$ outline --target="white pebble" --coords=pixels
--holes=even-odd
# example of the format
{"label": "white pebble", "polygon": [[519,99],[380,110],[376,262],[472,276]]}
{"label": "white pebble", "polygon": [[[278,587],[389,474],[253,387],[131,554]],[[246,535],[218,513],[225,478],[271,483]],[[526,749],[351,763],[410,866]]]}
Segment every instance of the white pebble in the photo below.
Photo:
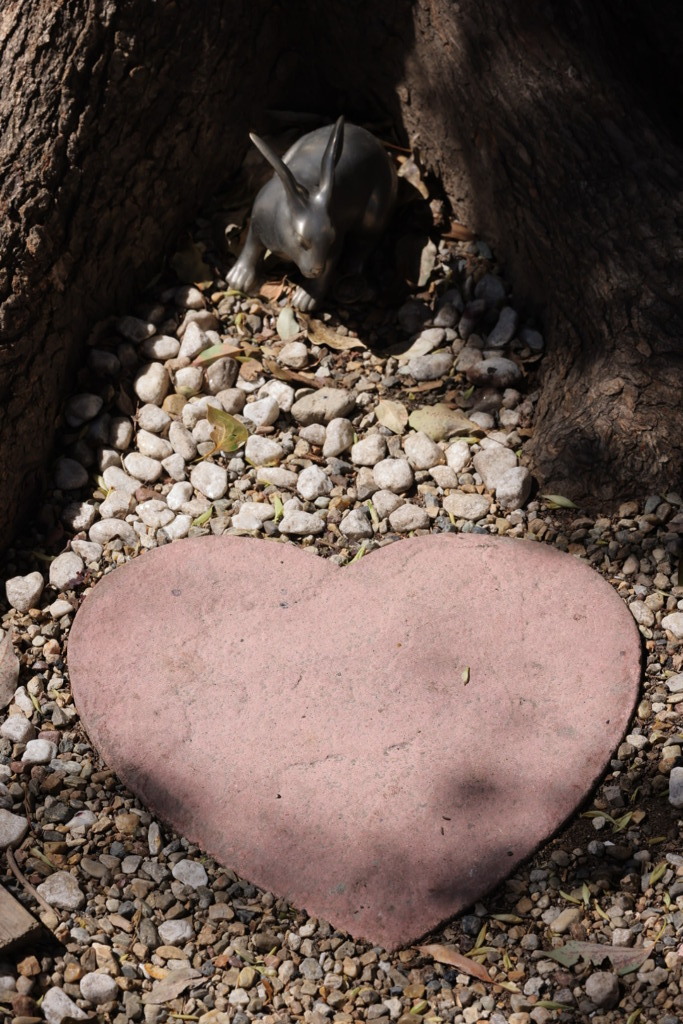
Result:
{"label": "white pebble", "polygon": [[340,532],[351,541],[358,541],[373,536],[373,530],[372,523],[366,509],[362,508],[358,508],[350,511],[342,520],[339,526]]}
{"label": "white pebble", "polygon": [[272,379],[260,388],[258,392],[259,399],[269,397],[274,399],[277,403],[281,411],[288,412],[291,410],[294,400],[295,393],[293,388],[284,382],[277,379]]}
{"label": "white pebble", "polygon": [[509,469],[499,477],[495,491],[497,501],[500,506],[507,509],[517,509],[522,507],[528,499],[532,483],[531,475],[525,467],[517,466]]}
{"label": "white pebble", "polygon": [[102,519],[117,518],[124,518],[132,509],[135,503],[134,497],[126,491],[120,490],[111,490],[100,506],[100,515]]}
{"label": "white pebble", "polygon": [[171,488],[167,496],[167,501],[168,507],[174,511],[179,511],[183,504],[192,499],[193,487],[189,482],[177,482]]}
{"label": "white pebble", "polygon": [[319,497],[329,495],[332,489],[332,484],[329,478],[322,468],[316,465],[312,465],[303,470],[298,476],[297,487],[298,492],[304,500],[313,501]]}
{"label": "white pebble", "polygon": [[305,441],[310,445],[321,448],[324,444],[326,435],[326,427],[322,424],[318,424],[314,423],[299,429],[299,437]]}
{"label": "white pebble", "polygon": [[444,510],[456,519],[464,519],[470,521],[477,521],[487,515],[490,509],[490,497],[473,493],[456,492],[448,495],[444,500],[443,504]]}
{"label": "white pebble", "polygon": [[197,446],[189,430],[180,421],[175,421],[170,424],[168,439],[173,450],[183,458],[187,462],[195,458],[197,454]]}
{"label": "white pebble", "polygon": [[239,364],[233,358],[225,357],[217,360],[207,367],[204,373],[206,388],[212,395],[216,395],[234,386],[239,372]]}
{"label": "white pebble", "polygon": [[277,356],[278,361],[283,365],[295,370],[303,369],[307,364],[309,355],[307,347],[304,343],[297,341],[293,341],[284,345],[280,350]]}
{"label": "white pebble", "polygon": [[180,346],[180,342],[175,338],[165,335],[156,335],[144,341],[141,347],[141,354],[146,358],[150,360],[158,360],[163,361],[174,358],[179,354]]}
{"label": "white pebble", "polygon": [[475,454],[473,459],[474,467],[481,477],[486,487],[490,490],[495,490],[504,474],[509,470],[517,466],[517,458],[511,450],[499,445],[493,445]]}
{"label": "white pebble", "polygon": [[267,486],[271,485],[286,490],[294,490],[297,485],[298,477],[296,473],[276,466],[264,466],[257,469],[257,483]]}
{"label": "white pebble", "polygon": [[328,458],[335,457],[352,447],[354,435],[354,427],[350,420],[340,417],[336,417],[331,420],[327,426],[325,433],[322,451],[323,457]]}
{"label": "white pebble", "polygon": [[80,556],[71,550],[59,555],[51,562],[49,572],[49,583],[59,590],[70,589],[78,582],[78,578],[85,568],[85,564]]}
{"label": "white pebble", "polygon": [[115,538],[121,539],[125,545],[132,547],[136,546],[138,542],[137,536],[131,525],[123,520],[112,518],[110,519],[104,519],[94,523],[89,532],[89,539],[93,542],[102,545],[104,545]]}
{"label": "white pebble", "polygon": [[98,562],[102,556],[103,552],[102,546],[98,543],[94,543],[90,541],[73,539],[71,543],[72,549],[83,558],[86,565],[93,562]]}
{"label": "white pebble", "polygon": [[66,871],[57,871],[52,874],[42,883],[37,886],[37,891],[50,906],[66,910],[79,910],[85,905],[85,897],[79,886],[76,877]]}
{"label": "white pebble", "polygon": [[21,759],[23,763],[33,765],[41,765],[48,764],[55,758],[58,751],[57,745],[51,741],[43,739],[34,739],[28,741]]}
{"label": "white pebble", "polygon": [[36,571],[24,576],[12,577],[6,581],[5,590],[8,602],[11,607],[21,612],[25,612],[37,606],[45,584],[41,573]]}
{"label": "white pebble", "polygon": [[672,768],[669,777],[669,801],[675,808],[683,808],[683,767],[677,766]]}
{"label": "white pebble", "polygon": [[458,475],[449,466],[437,465],[430,469],[430,474],[435,481],[437,485],[443,489],[448,489],[457,487],[458,483]]}
{"label": "white pebble", "polygon": [[430,520],[427,511],[423,508],[410,503],[404,503],[389,516],[389,523],[392,529],[399,533],[404,533],[419,529],[425,529],[429,527]]}
{"label": "white pebble", "polygon": [[197,861],[186,859],[176,862],[171,871],[174,878],[189,887],[195,889],[206,885],[208,881],[208,877],[205,869],[202,864]]}
{"label": "white pebble", "polygon": [[188,366],[177,370],[175,374],[175,392],[189,398],[197,395],[202,391],[203,373],[201,367]]}
{"label": "white pebble", "polygon": [[683,639],[683,612],[674,612],[663,617],[662,622],[662,627],[672,633],[676,639]]}
{"label": "white pebble", "polygon": [[146,483],[153,483],[157,481],[161,475],[163,470],[160,462],[153,458],[141,454],[137,452],[132,452],[124,458],[123,463],[124,467],[129,474],[137,479]]}
{"label": "white pebble", "polygon": [[138,450],[141,455],[160,461],[173,453],[173,447],[168,441],[154,433],[141,429],[138,432],[136,441]]}
{"label": "white pebble", "polygon": [[440,351],[414,357],[407,363],[407,370],[414,379],[420,381],[430,381],[445,377],[450,371],[454,360],[453,353],[445,351]]}
{"label": "white pebble", "polygon": [[318,513],[309,513],[295,509],[286,512],[279,524],[280,533],[287,535],[301,536],[314,535],[318,535],[324,532],[325,528],[325,523]]}
{"label": "white pebble", "polygon": [[404,499],[390,490],[381,489],[374,492],[372,499],[372,503],[381,521],[385,519],[397,508],[403,503]]}
{"label": "white pebble", "polygon": [[172,945],[183,944],[193,938],[194,932],[191,918],[176,918],[161,923],[158,927],[158,932],[164,943]]}
{"label": "white pebble", "polygon": [[262,426],[266,426],[274,424],[280,415],[280,407],[275,398],[269,397],[265,397],[254,402],[246,404],[243,411],[244,418],[248,420],[257,427]]}
{"label": "white pebble", "polygon": [[169,414],[164,410],[155,405],[147,404],[141,407],[137,414],[137,419],[139,427],[152,433],[161,433],[168,425],[171,421]]}
{"label": "white pebble", "polygon": [[31,740],[35,737],[35,728],[31,722],[22,714],[12,714],[0,726],[0,735],[14,743],[20,743],[24,744]]}
{"label": "white pebble", "polygon": [[443,450],[429,437],[421,431],[409,434],[403,439],[403,447],[409,462],[414,469],[423,470],[429,470],[438,465],[444,464],[446,460]]}
{"label": "white pebble", "polygon": [[381,434],[371,434],[352,445],[350,456],[351,461],[354,465],[363,466],[374,467],[377,463],[386,458],[387,452],[386,440]]}
{"label": "white pebble", "polygon": [[278,463],[284,458],[284,450],[280,444],[270,438],[263,437],[258,435],[251,435],[246,441],[244,453],[246,461],[255,466],[270,466]]}
{"label": "white pebble", "polygon": [[59,619],[66,615],[72,615],[75,610],[69,601],[62,599],[58,599],[48,606],[47,610],[53,620]]}
{"label": "white pebble", "polygon": [[175,289],[174,296],[175,303],[182,308],[199,310],[205,308],[205,300],[201,291],[195,287],[190,285],[183,285]]}
{"label": "white pebble", "polygon": [[387,458],[374,465],[373,476],[376,486],[380,489],[385,489],[398,493],[402,493],[410,489],[415,481],[413,471],[407,460],[401,459]]}
{"label": "white pebble", "polygon": [[163,532],[172,540],[180,539],[187,536],[192,525],[192,516],[187,514],[178,514],[175,519],[163,528]]}
{"label": "white pebble", "polygon": [[189,321],[186,326],[182,335],[182,342],[179,349],[179,356],[193,360],[203,351],[210,346],[210,341],[204,332],[196,322]]}
{"label": "white pebble", "polygon": [[115,999],[119,990],[118,986],[114,978],[107,974],[94,972],[91,972],[84,975],[80,980],[79,985],[82,997],[94,1005],[98,1005],[109,1002]]}
{"label": "white pebble", "polygon": [[162,466],[170,478],[177,481],[182,481],[186,479],[186,466],[185,461],[180,454],[175,453],[162,461]]}
{"label": "white pebble", "polygon": [[159,363],[153,362],[144,366],[138,373],[134,381],[134,390],[141,402],[157,406],[161,405],[168,392],[170,384],[170,380],[167,370]]}
{"label": "white pebble", "polygon": [[112,447],[118,450],[125,451],[130,445],[133,438],[133,425],[129,418],[121,416],[113,418],[110,423],[109,434],[109,442]]}
{"label": "white pebble", "polygon": [[28,831],[29,823],[25,815],[16,815],[6,809],[0,809],[0,850],[4,850],[10,847],[18,846],[22,841]]}
{"label": "white pebble", "polygon": [[227,491],[228,487],[227,471],[222,467],[206,462],[202,462],[192,468],[190,475],[190,480],[194,488],[210,500],[216,500],[223,497]]}
{"label": "white pebble", "polygon": [[219,400],[220,404],[224,411],[231,415],[236,415],[242,412],[246,401],[246,395],[244,391],[238,388],[231,388],[218,392],[215,397]]}
{"label": "white pebble", "polygon": [[94,505],[87,502],[71,502],[62,511],[61,518],[63,523],[71,530],[75,532],[87,531],[94,521],[97,516],[97,510]]}
{"label": "white pebble", "polygon": [[121,491],[131,496],[133,496],[140,486],[142,480],[128,474],[118,467],[108,467],[103,474],[103,478],[106,485],[109,490]]}
{"label": "white pebble", "polygon": [[[65,1019],[81,1020],[86,1019],[88,1015],[60,988],[52,987],[45,994],[41,1003],[41,1010],[47,1024],[61,1024]],[[38,886],[39,891],[42,886]]]}
{"label": "white pebble", "polygon": [[158,529],[166,526],[173,521],[175,517],[174,512],[169,508],[165,502],[158,499],[151,499],[141,503],[137,507],[137,512],[143,522],[151,528]]}

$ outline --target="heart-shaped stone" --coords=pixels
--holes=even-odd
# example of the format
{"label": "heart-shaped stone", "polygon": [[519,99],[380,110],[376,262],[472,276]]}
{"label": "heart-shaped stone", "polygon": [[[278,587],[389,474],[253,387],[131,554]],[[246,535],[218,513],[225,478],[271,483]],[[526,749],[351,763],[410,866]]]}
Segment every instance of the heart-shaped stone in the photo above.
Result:
{"label": "heart-shaped stone", "polygon": [[68,653],[74,697],[86,730],[106,761],[153,812],[238,873],[353,934],[392,949],[421,936],[490,890],[559,826],[590,790],[622,735],[636,698],[640,672],[640,641],[632,617],[607,583],[583,562],[541,544],[471,535],[441,535],[393,543],[343,569],[292,545],[235,537],[195,539],[153,550],[105,577],[87,597],[73,624]]}

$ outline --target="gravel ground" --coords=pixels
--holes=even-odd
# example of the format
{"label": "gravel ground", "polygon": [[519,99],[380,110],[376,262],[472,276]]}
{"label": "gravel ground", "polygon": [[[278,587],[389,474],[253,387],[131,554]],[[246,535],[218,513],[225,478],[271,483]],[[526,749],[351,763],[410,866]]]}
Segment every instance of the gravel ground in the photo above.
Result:
{"label": "gravel ground", "polygon": [[[679,534],[683,531],[683,497],[659,494],[598,518],[538,493],[518,454],[533,429],[535,370],[544,350],[541,333],[520,319],[489,249],[482,243],[451,241],[425,247],[428,282],[399,308],[364,300],[308,321],[287,307],[290,286],[270,285],[261,300],[230,294],[218,273],[199,288],[161,281],[131,314],[94,330],[75,394],[65,404],[50,489],[3,563],[5,641],[0,654],[0,848],[15,848],[0,861],[3,885],[48,922],[56,938],[0,961],[0,1020],[200,1021],[204,1024],[263,1022],[442,1021],[501,1024],[592,1019],[597,1024],[674,1024],[683,1018],[679,947],[683,953],[682,759],[677,706],[683,699],[683,588],[678,585]],[[81,597],[104,573],[148,548],[201,534],[245,533],[310,547],[341,564],[405,535],[454,531],[502,534],[548,543],[590,562],[627,602],[642,633],[647,657],[642,701],[599,789],[567,828],[510,879],[429,941],[465,953],[502,987],[446,962],[449,950],[387,952],[358,943],[233,875],[152,819],[100,761],[78,725],[64,660],[69,627]],[[622,976],[605,956],[560,963],[549,954],[570,940],[595,942],[633,969]],[[200,222],[196,238],[210,250],[210,225]]]}

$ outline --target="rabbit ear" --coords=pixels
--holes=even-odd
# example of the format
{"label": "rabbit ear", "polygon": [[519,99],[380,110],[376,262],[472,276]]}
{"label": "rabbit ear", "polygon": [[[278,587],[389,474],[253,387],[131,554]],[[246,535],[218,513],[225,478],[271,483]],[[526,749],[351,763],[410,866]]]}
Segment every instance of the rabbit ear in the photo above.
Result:
{"label": "rabbit ear", "polygon": [[268,146],[266,142],[251,132],[250,139],[273,168],[279,177],[289,197],[295,205],[308,199],[308,192],[301,184],[297,182],[289,168],[273,150]]}
{"label": "rabbit ear", "polygon": [[321,166],[321,174],[319,188],[319,194],[330,200],[334,181],[334,170],[342,151],[344,132],[344,117],[340,115],[332,131],[323,156]]}

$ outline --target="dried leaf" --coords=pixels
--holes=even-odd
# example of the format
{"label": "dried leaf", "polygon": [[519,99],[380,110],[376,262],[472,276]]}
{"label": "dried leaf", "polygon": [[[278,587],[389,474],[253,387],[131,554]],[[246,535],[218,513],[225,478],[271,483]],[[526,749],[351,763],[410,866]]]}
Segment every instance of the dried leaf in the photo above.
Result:
{"label": "dried leaf", "polygon": [[553,494],[543,494],[539,496],[545,500],[549,508],[555,508],[576,509],[579,507],[569,499],[561,495]]}
{"label": "dried leaf", "polygon": [[169,972],[168,976],[155,983],[151,991],[144,994],[142,1001],[146,1004],[163,1004],[175,999],[191,986],[195,980],[203,977],[198,971],[192,968],[182,968]]}
{"label": "dried leaf", "polygon": [[170,259],[170,264],[180,281],[185,284],[208,285],[212,282],[212,272],[204,260],[202,251],[194,241],[188,239],[184,246],[177,251]]}
{"label": "dried leaf", "polygon": [[415,188],[424,199],[429,199],[429,191],[422,179],[419,167],[411,156],[401,162],[397,172],[398,176],[405,179],[411,185]]}
{"label": "dried leaf", "polygon": [[10,634],[0,629],[0,709],[4,708],[11,703],[16,689],[19,673],[19,661],[14,649]]}
{"label": "dried leaf", "polygon": [[502,914],[492,914],[488,916],[492,919],[504,923],[510,923],[514,924],[523,922],[523,918],[514,914],[500,913]]}
{"label": "dried leaf", "polygon": [[570,941],[563,946],[547,951],[546,955],[556,960],[564,966],[572,967],[581,959],[591,962],[597,967],[607,958],[620,975],[626,974],[638,969],[649,955],[650,949],[603,945],[598,943],[575,941]]}
{"label": "dried leaf", "polygon": [[243,349],[239,346],[229,342],[225,342],[212,346],[206,349],[192,361],[191,365],[195,365],[204,367],[209,365],[221,358],[228,357],[234,357],[243,353]]}
{"label": "dried leaf", "polygon": [[293,340],[299,336],[302,332],[302,328],[297,320],[292,307],[288,305],[282,309],[277,319],[276,324],[277,333],[283,341],[288,342]]}
{"label": "dried leaf", "polygon": [[277,302],[286,287],[284,279],[278,282],[264,282],[259,288],[259,295],[272,302]]}
{"label": "dried leaf", "polygon": [[228,452],[235,451],[245,443],[249,435],[247,428],[234,417],[224,411],[208,405],[207,412],[207,418],[214,428],[210,434],[215,445],[214,451],[219,449]]}
{"label": "dried leaf", "polygon": [[590,904],[590,900],[591,896],[590,890],[586,882],[583,882],[582,887],[582,898],[584,903],[587,908]]}
{"label": "dried leaf", "polygon": [[317,377],[313,374],[294,371],[280,365],[273,360],[264,358],[263,364],[270,374],[278,379],[291,382],[292,381],[316,388],[322,388],[325,384],[324,379]]}
{"label": "dried leaf", "polygon": [[383,398],[377,405],[375,409],[375,416],[378,422],[389,429],[395,434],[402,435],[408,423],[408,412],[404,405],[400,402]]}
{"label": "dried leaf", "polygon": [[397,350],[399,346],[393,346],[391,351],[396,354],[399,363],[403,364],[415,357],[431,353],[443,343],[436,337],[432,337],[428,334],[420,333],[407,348],[401,347],[400,351]]}
{"label": "dried leaf", "polygon": [[[461,676],[464,685],[467,686],[470,681],[470,668],[471,667],[467,666],[462,673]],[[484,929],[484,935],[485,933],[485,927]],[[476,944],[475,947],[476,949]]]}
{"label": "dried leaf", "polygon": [[319,321],[313,320],[308,320],[307,327],[307,332],[311,341],[318,345],[324,345],[330,348],[338,351],[342,351],[361,348],[366,348],[365,343],[357,337],[343,335],[338,333]]}
{"label": "dried leaf", "polygon": [[489,974],[484,966],[460,953],[455,947],[438,944],[430,944],[417,947],[420,953],[433,959],[438,962],[455,967],[467,974],[487,983],[498,984]]}
{"label": "dried leaf", "polygon": [[482,431],[479,425],[470,420],[459,410],[453,409],[442,403],[438,403],[432,406],[424,406],[413,411],[409,417],[409,424],[414,429],[425,433],[436,442],[460,434],[481,436]]}
{"label": "dried leaf", "polygon": [[260,361],[252,358],[248,358],[242,362],[240,370],[240,377],[247,382],[252,382],[260,377],[263,372],[263,366]]}

